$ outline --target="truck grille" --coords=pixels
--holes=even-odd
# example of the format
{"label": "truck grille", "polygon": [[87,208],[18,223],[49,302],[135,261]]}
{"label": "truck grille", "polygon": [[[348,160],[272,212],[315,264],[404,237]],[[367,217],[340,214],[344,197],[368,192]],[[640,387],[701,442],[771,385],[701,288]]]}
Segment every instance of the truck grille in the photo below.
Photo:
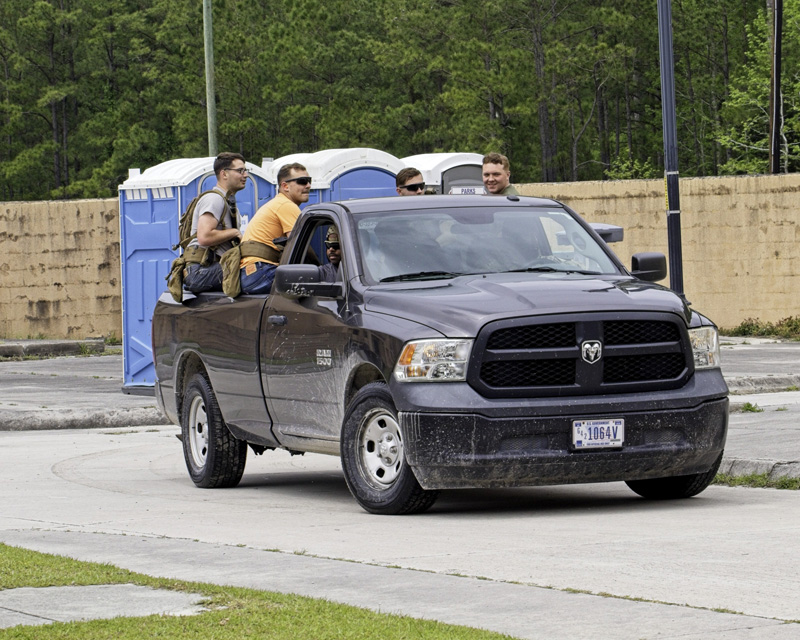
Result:
{"label": "truck grille", "polygon": [[[684,384],[693,371],[693,364],[687,332],[680,319],[667,315],[644,319],[632,314],[615,314],[614,319],[595,314],[586,314],[561,322],[543,322],[533,318],[521,318],[491,323],[480,332],[473,350],[468,382],[481,394],[488,397],[530,397],[560,395],[585,395],[676,388]],[[582,345],[587,342],[601,344],[601,355],[594,363],[582,357]]]}

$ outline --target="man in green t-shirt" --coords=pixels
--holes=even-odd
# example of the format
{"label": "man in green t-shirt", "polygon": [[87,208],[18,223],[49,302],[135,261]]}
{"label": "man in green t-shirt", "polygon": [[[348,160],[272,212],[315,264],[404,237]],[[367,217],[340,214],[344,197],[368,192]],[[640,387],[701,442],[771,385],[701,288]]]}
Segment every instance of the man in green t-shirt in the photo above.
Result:
{"label": "man in green t-shirt", "polygon": [[510,183],[510,165],[507,157],[501,154],[493,152],[485,156],[482,163],[482,172],[483,182],[487,192],[490,195],[518,195],[517,191]]}

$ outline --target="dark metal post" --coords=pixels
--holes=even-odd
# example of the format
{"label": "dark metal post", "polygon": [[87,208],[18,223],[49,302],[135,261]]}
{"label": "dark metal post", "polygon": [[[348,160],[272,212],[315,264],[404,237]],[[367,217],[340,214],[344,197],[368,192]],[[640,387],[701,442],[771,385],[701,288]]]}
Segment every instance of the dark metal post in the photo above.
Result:
{"label": "dark metal post", "polygon": [[684,298],[683,284],[678,165],[673,48],[671,17],[671,0],[658,0],[658,14],[663,134],[665,161],[665,184],[667,212],[668,256],[671,289]]}
{"label": "dark metal post", "polygon": [[772,59],[772,75],[770,89],[770,152],[769,159],[770,173],[775,174],[780,173],[781,148],[780,141],[782,103],[781,86],[781,57],[783,0],[773,0],[773,26]]}
{"label": "dark metal post", "polygon": [[203,0],[204,47],[205,51],[205,68],[208,138],[209,156],[217,156],[217,133],[214,72],[213,39],[212,14],[211,0]]}

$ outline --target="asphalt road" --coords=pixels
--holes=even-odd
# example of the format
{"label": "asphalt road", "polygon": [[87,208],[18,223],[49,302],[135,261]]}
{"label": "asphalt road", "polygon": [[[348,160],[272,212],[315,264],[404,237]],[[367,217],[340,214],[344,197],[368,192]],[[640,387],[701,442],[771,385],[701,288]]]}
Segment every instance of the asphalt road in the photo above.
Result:
{"label": "asphalt road", "polygon": [[295,457],[280,451],[250,457],[241,486],[230,490],[197,490],[187,476],[175,427],[154,426],[122,429],[0,432],[2,507],[0,511],[0,542],[107,563],[154,575],[299,593],[377,609],[501,631],[522,638],[691,638],[796,638],[800,636],[800,556],[795,553],[800,522],[800,492],[712,487],[694,499],[674,502],[646,502],[621,483],[503,490],[445,491],[430,512],[419,516],[383,517],[364,513],[348,493],[337,458],[315,455]]}

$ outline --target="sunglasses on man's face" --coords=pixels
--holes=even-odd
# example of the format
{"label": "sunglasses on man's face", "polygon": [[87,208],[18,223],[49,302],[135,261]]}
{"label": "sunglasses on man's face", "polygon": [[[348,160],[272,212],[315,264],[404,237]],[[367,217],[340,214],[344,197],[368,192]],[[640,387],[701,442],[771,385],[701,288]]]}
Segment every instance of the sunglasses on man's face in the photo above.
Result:
{"label": "sunglasses on man's face", "polygon": [[426,184],[424,183],[417,183],[405,185],[404,184],[401,188],[411,191],[416,192],[425,189]]}
{"label": "sunglasses on man's face", "polygon": [[326,240],[325,244],[328,249],[339,250],[341,245],[337,242],[327,242]]}
{"label": "sunglasses on man's face", "polygon": [[283,182],[290,183],[295,181],[298,185],[305,186],[310,185],[312,181],[311,177],[298,177],[294,178],[288,179]]}

